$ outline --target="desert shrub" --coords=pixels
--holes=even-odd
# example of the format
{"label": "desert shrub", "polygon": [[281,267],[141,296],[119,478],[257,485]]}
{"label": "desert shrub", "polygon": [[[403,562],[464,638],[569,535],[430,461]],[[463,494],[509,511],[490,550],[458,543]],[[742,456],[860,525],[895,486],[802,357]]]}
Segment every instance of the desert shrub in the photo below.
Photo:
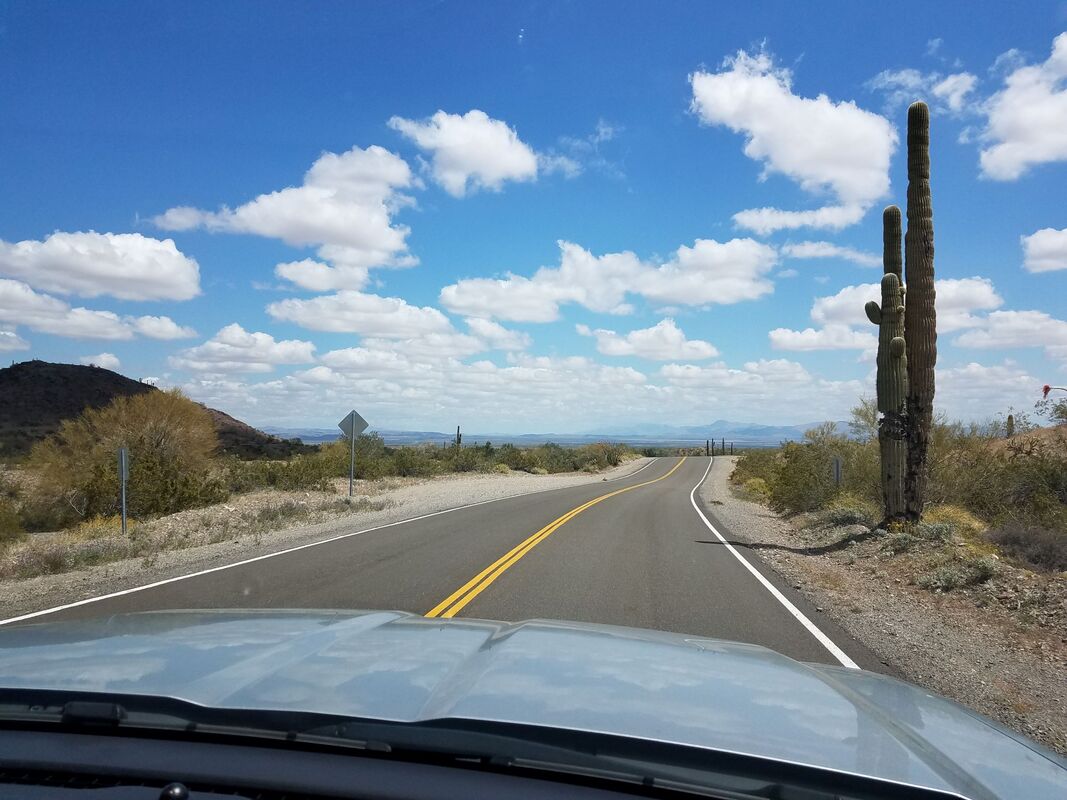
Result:
{"label": "desert shrub", "polygon": [[493,466],[492,472],[499,474],[510,474],[512,470],[507,464],[498,463]]}
{"label": "desert shrub", "polygon": [[829,501],[825,509],[820,516],[823,524],[836,525],[860,524],[870,527],[874,527],[881,517],[881,512],[877,505],[853,493],[843,492]]}
{"label": "desert shrub", "polygon": [[900,531],[890,534],[882,541],[882,550],[895,554],[899,554],[910,551],[920,540],[914,535],[904,531]]}
{"label": "desert shrub", "polygon": [[954,505],[930,505],[925,509],[923,517],[925,522],[933,525],[944,524],[950,526],[952,530],[967,538],[972,539],[977,537],[987,530],[988,525],[964,508]]}
{"label": "desert shrub", "polygon": [[[392,470],[391,474],[406,477],[418,477],[434,475],[438,470],[438,463],[424,449],[412,447],[402,447],[395,449],[392,455]],[[462,449],[456,458],[462,460]],[[456,464],[455,459],[449,463]]]}
{"label": "desert shrub", "polygon": [[757,477],[753,477],[746,480],[742,486],[742,493],[745,498],[756,502],[769,503],[771,495],[770,489],[767,483],[763,478]]}
{"label": "desert shrub", "polygon": [[832,450],[823,444],[788,442],[781,448],[781,460],[769,484],[771,492],[771,506],[777,510],[792,513],[816,510],[824,506],[838,491],[832,476]]}
{"label": "desert shrub", "polygon": [[119,507],[119,482],[117,472],[117,454],[120,446],[129,447],[130,467],[127,498],[130,516],[139,517],[169,513],[222,500],[226,494],[224,485],[210,475],[217,439],[211,417],[205,409],[174,390],[118,398],[102,409],[87,409],[80,417],[63,422],[58,432],[34,446],[27,465],[39,475],[38,495],[59,521],[75,521],[89,517],[114,515]]}
{"label": "desert shrub", "polygon": [[1012,521],[986,533],[986,539],[997,546],[1005,555],[1029,567],[1043,571],[1067,571],[1067,533],[1033,526],[1029,526]]}
{"label": "desert shrub", "polygon": [[746,450],[738,457],[730,477],[731,481],[737,485],[745,486],[750,479],[758,479],[768,486],[776,471],[779,454],[778,449],[769,449],[754,449]]}
{"label": "desert shrub", "polygon": [[935,542],[944,542],[948,540],[953,532],[954,528],[950,523],[944,522],[937,522],[923,521],[914,526],[915,535],[919,538]]}
{"label": "desert shrub", "polygon": [[918,575],[915,580],[916,585],[929,590],[943,592],[984,582],[996,573],[996,563],[992,558],[984,557],[942,558],[937,559],[930,565],[931,569]]}

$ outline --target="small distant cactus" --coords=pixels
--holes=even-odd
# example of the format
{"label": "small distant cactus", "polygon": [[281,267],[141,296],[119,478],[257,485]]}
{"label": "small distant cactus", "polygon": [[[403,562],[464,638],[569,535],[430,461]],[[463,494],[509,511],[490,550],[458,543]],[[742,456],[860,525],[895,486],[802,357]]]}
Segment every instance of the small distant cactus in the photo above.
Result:
{"label": "small distant cactus", "polygon": [[1011,438],[1014,434],[1015,430],[1015,420],[1013,414],[1009,414],[1006,419],[1005,432],[1007,438]]}
{"label": "small distant cactus", "polygon": [[896,206],[888,206],[883,215],[883,257],[884,273],[881,283],[881,302],[869,301],[865,307],[867,317],[880,328],[877,361],[877,396],[882,487],[885,503],[886,521],[918,521],[922,514],[928,469],[927,460],[935,390],[936,328],[934,273],[934,255],[929,152],[929,110],[925,103],[915,102],[908,109],[908,149],[907,232],[904,237],[904,274],[907,290],[901,282],[901,212]]}

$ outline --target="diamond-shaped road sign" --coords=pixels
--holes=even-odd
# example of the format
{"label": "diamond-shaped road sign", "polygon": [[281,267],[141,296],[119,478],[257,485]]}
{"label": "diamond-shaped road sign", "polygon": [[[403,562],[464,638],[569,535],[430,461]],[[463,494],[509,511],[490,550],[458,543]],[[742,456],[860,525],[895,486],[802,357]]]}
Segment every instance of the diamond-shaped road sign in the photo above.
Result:
{"label": "diamond-shaped road sign", "polygon": [[338,423],[338,426],[348,438],[353,439],[361,433],[368,427],[368,423],[354,410]]}

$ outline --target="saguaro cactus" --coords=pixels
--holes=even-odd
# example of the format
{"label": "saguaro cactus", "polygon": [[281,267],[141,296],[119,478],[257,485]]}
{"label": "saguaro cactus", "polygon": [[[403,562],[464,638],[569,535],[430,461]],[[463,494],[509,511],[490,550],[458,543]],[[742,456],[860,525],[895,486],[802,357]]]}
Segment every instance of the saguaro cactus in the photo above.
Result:
{"label": "saguaro cactus", "polygon": [[907,421],[906,408],[908,383],[904,317],[905,311],[903,290],[900,282],[901,258],[901,212],[896,206],[888,206],[883,213],[883,253],[884,275],[881,281],[881,302],[869,301],[864,308],[868,318],[879,327],[877,362],[877,407],[879,414],[879,439],[881,462],[881,481],[887,521],[898,521],[906,518],[905,483],[907,460]]}
{"label": "saguaro cactus", "polygon": [[908,519],[917,520],[921,517],[928,471],[927,458],[935,392],[936,332],[933,225],[930,182],[929,131],[929,109],[924,102],[916,102],[909,107],[907,142],[908,153],[907,230],[905,237],[905,275],[907,290],[904,318],[907,359],[907,468],[905,478],[905,500]]}

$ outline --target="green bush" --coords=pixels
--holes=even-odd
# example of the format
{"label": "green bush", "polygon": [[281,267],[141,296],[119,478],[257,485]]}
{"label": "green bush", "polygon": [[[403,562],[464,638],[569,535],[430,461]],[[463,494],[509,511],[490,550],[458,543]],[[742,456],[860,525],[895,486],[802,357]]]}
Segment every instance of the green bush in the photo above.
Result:
{"label": "green bush", "polygon": [[949,591],[953,589],[982,583],[992,577],[997,571],[996,562],[988,557],[965,557],[957,559],[941,560],[935,562],[932,569],[918,576],[915,581],[916,585],[934,591]]}
{"label": "green bush", "polygon": [[226,497],[225,486],[210,473],[218,443],[212,419],[203,407],[189,400],[176,390],[118,398],[102,409],[87,409],[80,417],[63,422],[58,432],[34,446],[27,464],[39,477],[36,503],[44,508],[30,508],[24,519],[72,522],[91,517],[115,515],[119,508],[118,451],[120,446],[128,446],[130,471],[127,492],[129,515],[135,517],[155,516],[220,501]]}

